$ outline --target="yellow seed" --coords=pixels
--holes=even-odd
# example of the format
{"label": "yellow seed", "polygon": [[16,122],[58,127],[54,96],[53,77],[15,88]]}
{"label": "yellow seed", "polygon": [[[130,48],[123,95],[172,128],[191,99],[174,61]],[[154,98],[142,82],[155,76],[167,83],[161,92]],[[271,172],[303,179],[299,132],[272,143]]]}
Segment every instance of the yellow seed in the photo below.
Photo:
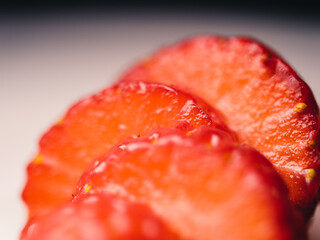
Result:
{"label": "yellow seed", "polygon": [[311,147],[315,147],[317,144],[318,143],[314,140],[310,140],[308,143],[309,146]]}
{"label": "yellow seed", "polygon": [[315,178],[316,174],[316,171],[312,168],[307,168],[309,169],[304,169],[304,172],[305,178],[308,183]]}
{"label": "yellow seed", "polygon": [[268,53],[266,54],[264,54],[263,59],[265,61],[271,58],[272,58],[272,54]]}
{"label": "yellow seed", "polygon": [[146,58],[143,62],[142,65],[145,67],[150,67],[152,64],[153,66],[154,60],[150,58]]}
{"label": "yellow seed", "polygon": [[186,136],[191,136],[191,132],[189,131],[190,132],[186,132]]}
{"label": "yellow seed", "polygon": [[121,91],[118,87],[116,90],[116,93],[117,95],[121,95]]}
{"label": "yellow seed", "polygon": [[229,162],[231,159],[231,154],[230,153],[226,153],[224,156],[226,162]]}
{"label": "yellow seed", "polygon": [[87,193],[91,190],[92,186],[89,185],[85,187],[85,193]]}
{"label": "yellow seed", "polygon": [[219,41],[219,45],[226,45],[228,40],[226,39],[228,38],[219,38],[218,43]]}
{"label": "yellow seed", "polygon": [[206,143],[205,146],[205,147],[207,150],[211,150],[212,149],[212,145],[210,143]]}
{"label": "yellow seed", "polygon": [[61,118],[57,123],[57,125],[62,125],[64,122],[64,118]]}
{"label": "yellow seed", "polygon": [[38,154],[34,159],[33,163],[37,165],[39,165],[43,163],[43,156],[40,154]]}
{"label": "yellow seed", "polygon": [[295,105],[294,110],[296,112],[301,113],[305,111],[307,107],[307,104],[303,103],[299,103]]}
{"label": "yellow seed", "polygon": [[151,143],[155,145],[157,142],[158,141],[154,138],[155,139],[152,139]]}

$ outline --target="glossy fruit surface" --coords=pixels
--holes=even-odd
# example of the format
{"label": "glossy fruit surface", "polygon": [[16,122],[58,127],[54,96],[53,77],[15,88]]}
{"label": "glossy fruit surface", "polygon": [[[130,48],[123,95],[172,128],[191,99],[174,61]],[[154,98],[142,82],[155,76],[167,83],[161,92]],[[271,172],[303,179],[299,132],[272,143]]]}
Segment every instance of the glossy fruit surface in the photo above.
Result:
{"label": "glossy fruit surface", "polygon": [[305,239],[304,224],[294,214],[289,202],[284,182],[267,159],[249,146],[235,146],[230,137],[223,132],[205,127],[201,127],[187,133],[174,129],[159,130],[146,137],[126,141],[113,148],[104,159],[99,159],[96,164],[81,177],[77,188],[76,197],[86,194],[106,192],[118,195],[134,201],[147,204],[156,214],[160,215],[173,230],[186,239],[200,239],[204,240],[215,239]]}
{"label": "glossy fruit surface", "polygon": [[215,115],[211,107],[201,108],[206,105],[202,102],[200,107],[191,96],[160,84],[136,82],[134,83],[124,83],[108,88],[97,94],[82,100],[73,106],[62,119],[44,134],[39,143],[39,153],[29,165],[27,169],[28,176],[27,183],[23,192],[23,198],[29,208],[30,217],[38,214],[42,214],[56,207],[70,199],[78,180],[82,173],[93,160],[108,152],[111,147],[119,141],[125,138],[134,138],[146,135],[150,130],[169,127],[176,127],[187,131],[201,125],[205,125],[219,128],[219,123],[215,123],[208,114]]}
{"label": "glossy fruit surface", "polygon": [[307,84],[301,80],[291,67],[272,51],[255,40],[240,37],[226,38],[211,36],[204,36],[190,39],[162,49],[127,72],[120,81],[134,81],[138,80],[168,84],[200,97],[223,113],[228,126],[237,133],[240,142],[249,144],[254,147],[271,161],[285,180],[290,192],[290,197],[297,207],[306,211],[306,215],[310,215],[315,204],[320,181],[319,136],[319,120],[318,107],[311,91]]}
{"label": "glossy fruit surface", "polygon": [[112,240],[126,240],[130,239],[139,240],[162,240],[166,239],[171,240],[176,239],[180,239],[168,229],[161,219],[156,216],[147,206],[141,204],[133,203],[115,196],[103,194],[90,194],[78,199],[76,201],[67,203],[49,214],[34,218],[28,224],[22,232],[20,240]]}

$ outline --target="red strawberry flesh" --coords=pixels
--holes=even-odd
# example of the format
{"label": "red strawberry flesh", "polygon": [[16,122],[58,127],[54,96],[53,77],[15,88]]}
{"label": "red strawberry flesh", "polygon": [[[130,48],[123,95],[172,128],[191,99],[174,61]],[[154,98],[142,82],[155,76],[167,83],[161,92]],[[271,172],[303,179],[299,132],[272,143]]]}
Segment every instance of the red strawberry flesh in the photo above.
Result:
{"label": "red strawberry flesh", "polygon": [[81,178],[77,188],[76,196],[99,192],[109,192],[139,202],[146,203],[172,227],[178,234],[188,239],[284,239],[304,239],[304,224],[296,220],[289,203],[286,188],[284,183],[269,161],[256,151],[247,146],[235,146],[228,135],[205,127],[201,127],[186,134],[178,130],[164,130],[156,132],[147,137],[127,141],[117,146],[102,160],[98,160],[96,165],[87,171]]}
{"label": "red strawberry flesh", "polygon": [[170,85],[199,96],[223,113],[228,126],[237,133],[240,142],[247,143],[254,147],[262,153],[274,164],[285,180],[290,192],[290,197],[297,207],[301,208],[310,213],[315,204],[320,181],[319,136],[319,123],[318,108],[313,95],[306,83],[301,80],[291,67],[272,51],[258,42],[248,38],[237,37],[227,38],[208,36],[194,38],[160,50],[149,58],[131,69],[121,80],[126,81],[134,81],[138,80],[162,83]]}
{"label": "red strawberry flesh", "polygon": [[140,204],[130,202],[115,196],[104,194],[90,194],[78,199],[76,201],[65,204],[49,214],[31,219],[21,234],[20,240],[55,240],[59,239],[68,240],[125,240],[129,239],[144,240],[158,240],[169,239],[167,240],[179,239],[166,225],[163,221],[150,210],[147,206]]}
{"label": "red strawberry flesh", "polygon": [[[171,127],[177,127],[186,131],[202,125],[220,127],[219,123],[215,123],[206,112],[208,108],[214,116],[211,107],[201,108],[191,96],[160,84],[139,82],[137,83],[124,83],[104,90],[96,95],[80,101],[71,108],[60,122],[53,126],[41,139],[39,145],[39,153],[27,168],[28,178],[23,194],[23,198],[29,207],[30,217],[47,212],[70,199],[78,180],[82,173],[94,159],[105,154],[115,144],[122,139],[143,136],[153,129]],[[200,105],[204,107],[204,102]]]}

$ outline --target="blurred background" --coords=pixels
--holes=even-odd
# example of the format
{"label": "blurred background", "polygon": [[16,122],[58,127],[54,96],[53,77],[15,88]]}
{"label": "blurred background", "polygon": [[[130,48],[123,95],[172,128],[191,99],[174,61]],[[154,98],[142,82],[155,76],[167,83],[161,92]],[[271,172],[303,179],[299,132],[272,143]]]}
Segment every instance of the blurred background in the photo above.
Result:
{"label": "blurred background", "polygon": [[[43,2],[29,1],[22,2],[13,0],[0,6],[0,159],[0,239],[9,240],[18,239],[18,235],[26,220],[26,210],[20,199],[20,194],[25,182],[25,167],[37,150],[37,142],[42,133],[66,111],[70,105],[80,98],[91,94],[115,82],[122,72],[136,61],[146,56],[162,46],[176,42],[184,38],[200,34],[237,35],[251,36],[265,43],[284,57],[311,87],[318,102],[320,101],[319,61],[320,53],[320,15],[313,1],[294,2],[290,1],[157,1],[109,1],[105,3],[97,1],[47,1]],[[319,207],[310,230],[310,240],[320,239],[320,212]]]}

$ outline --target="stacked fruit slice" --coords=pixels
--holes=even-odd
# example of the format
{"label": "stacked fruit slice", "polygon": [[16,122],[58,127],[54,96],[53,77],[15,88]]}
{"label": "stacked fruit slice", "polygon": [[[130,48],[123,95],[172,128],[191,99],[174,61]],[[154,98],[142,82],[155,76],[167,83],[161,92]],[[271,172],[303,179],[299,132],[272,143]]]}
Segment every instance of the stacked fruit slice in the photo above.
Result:
{"label": "stacked fruit slice", "polygon": [[71,199],[72,193],[82,173],[94,159],[107,153],[110,148],[119,141],[125,138],[135,138],[146,135],[151,130],[158,128],[177,127],[186,131],[202,125],[211,126],[226,129],[220,122],[214,122],[209,115],[215,115],[214,110],[203,103],[199,104],[191,96],[160,84],[138,82],[134,83],[120,84],[104,90],[99,93],[81,101],[71,107],[67,114],[42,137],[39,144],[39,152],[32,162],[28,165],[28,180],[22,196],[29,208],[29,215],[32,216],[45,213]]}
{"label": "stacked fruit slice", "polygon": [[170,47],[164,48],[126,73],[122,81],[141,81],[157,82],[167,84],[201,97],[224,114],[227,125],[237,133],[241,143],[247,143],[254,147],[263,154],[272,162],[287,184],[292,202],[304,211],[306,215],[310,215],[313,211],[320,182],[319,173],[319,123],[318,108],[312,93],[308,86],[297,75],[290,66],[269,49],[261,44],[250,39],[237,37],[228,39],[219,37],[204,36],[191,39]]}
{"label": "stacked fruit slice", "polygon": [[185,239],[220,239],[224,238],[235,239],[304,239],[299,228],[295,228],[298,224],[290,209],[285,186],[281,179],[267,160],[256,151],[247,146],[235,146],[229,138],[214,130],[200,127],[186,134],[178,130],[156,132],[147,137],[125,142],[116,147],[98,164],[83,175],[79,183],[76,196],[86,193],[89,186],[91,193],[100,192],[109,192],[147,204],[172,227],[172,229]]}
{"label": "stacked fruit slice", "polygon": [[123,240],[128,239],[155,240],[166,239],[170,240],[179,239],[166,225],[163,221],[156,216],[146,205],[131,202],[109,194],[92,194],[80,198],[76,201],[67,203],[51,213],[39,218],[36,218],[29,222],[22,234],[21,239],[26,240],[37,240],[41,239],[48,240],[55,240],[59,239],[72,240],[85,240],[92,239],[97,240],[116,239]]}
{"label": "stacked fruit slice", "polygon": [[[320,181],[319,174],[320,166],[318,142],[319,134],[318,107],[309,88],[286,63],[265,47],[255,41],[242,38],[198,37],[162,50],[127,72],[118,84],[79,102],[70,109],[60,122],[54,125],[40,140],[39,153],[28,166],[28,180],[22,195],[28,206],[31,219],[20,237],[24,240],[63,238],[68,239],[296,239],[306,239],[305,222],[313,213]],[[83,232],[83,225],[89,226],[91,237]],[[120,209],[112,205],[114,201],[122,203]],[[61,219],[68,219],[69,225],[61,225]],[[126,229],[118,230],[119,225]]]}

